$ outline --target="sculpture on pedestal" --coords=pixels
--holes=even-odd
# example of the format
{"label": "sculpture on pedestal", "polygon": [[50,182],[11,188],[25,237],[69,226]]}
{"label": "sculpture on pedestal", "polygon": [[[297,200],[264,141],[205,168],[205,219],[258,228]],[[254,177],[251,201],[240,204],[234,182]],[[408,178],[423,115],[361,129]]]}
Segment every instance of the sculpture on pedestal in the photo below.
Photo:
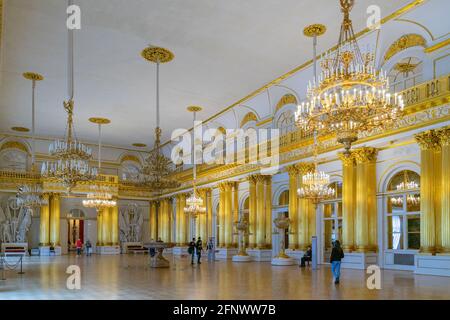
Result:
{"label": "sculpture on pedestal", "polygon": [[132,203],[126,207],[120,209],[119,212],[120,243],[131,242],[142,242],[142,228],[144,217],[141,209],[136,203]]}
{"label": "sculpture on pedestal", "polygon": [[246,250],[246,246],[245,237],[248,233],[249,224],[248,220],[245,216],[241,216],[238,222],[235,223],[235,226],[238,231],[239,239],[238,244],[239,246],[239,250],[237,255],[233,256],[232,261],[235,262],[247,262],[251,261],[251,257],[247,254]]}
{"label": "sculpture on pedestal", "polygon": [[27,242],[28,232],[30,228],[31,224],[31,210],[19,205],[15,196],[13,196],[3,200],[0,205],[0,239],[2,243],[23,243]]}

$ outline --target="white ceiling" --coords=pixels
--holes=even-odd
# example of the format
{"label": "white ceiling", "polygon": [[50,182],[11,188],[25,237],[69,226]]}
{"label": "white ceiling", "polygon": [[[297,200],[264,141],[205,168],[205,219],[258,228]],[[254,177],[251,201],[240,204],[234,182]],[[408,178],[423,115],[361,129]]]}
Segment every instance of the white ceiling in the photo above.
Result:
{"label": "white ceiling", "polygon": [[[216,113],[272,80],[310,59],[311,40],[302,35],[303,27],[312,23],[325,23],[328,28],[327,34],[320,39],[319,50],[327,49],[336,43],[341,17],[337,0],[96,0],[74,0],[82,9],[82,29],[76,32],[75,55],[75,122],[78,138],[95,141],[97,137],[97,128],[88,121],[89,117],[98,116],[110,118],[113,122],[104,129],[104,143],[127,147],[136,142],[152,143],[155,107],[155,67],[140,57],[140,51],[150,43],[169,48],[175,53],[175,60],[161,67],[161,97],[162,125],[165,141],[173,129],[191,127],[191,116],[185,112],[186,106],[194,104],[205,106],[199,117],[206,118]],[[0,132],[10,132],[12,126],[31,126],[30,105],[31,85],[20,76],[25,71],[35,71],[43,74],[47,80],[38,84],[37,111],[37,134],[41,136],[61,137],[65,128],[65,114],[61,103],[66,97],[66,64],[67,31],[65,27],[66,0],[5,0],[5,13],[1,57]],[[357,0],[352,16],[356,31],[365,28],[367,6],[374,4],[381,6],[383,18],[411,1],[409,0]]]}

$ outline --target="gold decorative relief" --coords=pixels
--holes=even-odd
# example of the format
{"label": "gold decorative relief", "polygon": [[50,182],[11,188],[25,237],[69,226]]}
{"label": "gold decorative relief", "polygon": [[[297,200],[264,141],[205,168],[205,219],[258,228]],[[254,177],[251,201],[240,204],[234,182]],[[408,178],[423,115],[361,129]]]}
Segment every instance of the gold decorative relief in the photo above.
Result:
{"label": "gold decorative relief", "polygon": [[17,141],[7,141],[0,147],[0,151],[7,149],[17,149],[26,152],[28,155],[28,150],[26,146],[22,143]]}
{"label": "gold decorative relief", "polygon": [[253,121],[257,121],[257,117],[254,113],[250,112],[246,114],[242,120],[240,126],[241,128],[246,124],[249,122]]}
{"label": "gold decorative relief", "polygon": [[286,94],[280,99],[276,106],[275,112],[276,112],[286,105],[290,104],[294,104],[297,105],[298,103],[297,98],[292,94]]}
{"label": "gold decorative relief", "polygon": [[384,61],[388,61],[391,58],[398,53],[407,49],[411,47],[420,46],[425,48],[426,46],[426,41],[421,35],[415,34],[409,34],[403,36],[394,42],[389,48],[386,53],[384,57]]}

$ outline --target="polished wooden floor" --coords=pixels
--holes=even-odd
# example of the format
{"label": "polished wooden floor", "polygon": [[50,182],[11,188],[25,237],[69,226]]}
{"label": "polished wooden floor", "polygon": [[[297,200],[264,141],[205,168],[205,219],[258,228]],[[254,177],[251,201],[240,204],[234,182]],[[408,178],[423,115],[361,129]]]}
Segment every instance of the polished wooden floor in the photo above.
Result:
{"label": "polished wooden floor", "polygon": [[[338,287],[333,284],[329,266],[321,266],[317,272],[307,268],[301,269],[296,266],[284,267],[275,267],[267,263],[233,263],[229,261],[220,261],[191,266],[187,258],[175,258],[168,256],[171,261],[171,267],[167,269],[158,269],[148,268],[148,255],[131,255],[78,257],[72,255],[59,257],[27,257],[24,266],[25,274],[19,275],[16,270],[5,272],[6,280],[0,280],[0,299],[209,299],[391,299],[450,299],[450,278],[445,277],[423,276],[415,275],[411,272],[384,270],[382,274],[382,290],[369,290],[366,286],[366,274],[362,271],[343,269],[341,283]],[[68,290],[66,286],[67,277],[66,268],[74,263],[81,268],[81,290]]]}

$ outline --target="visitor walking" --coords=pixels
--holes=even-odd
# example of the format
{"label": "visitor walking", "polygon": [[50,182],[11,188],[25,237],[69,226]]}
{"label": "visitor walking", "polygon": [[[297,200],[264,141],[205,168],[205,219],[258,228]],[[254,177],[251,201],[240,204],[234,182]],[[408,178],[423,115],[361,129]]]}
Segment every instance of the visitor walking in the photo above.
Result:
{"label": "visitor walking", "polygon": [[82,245],[83,245],[81,239],[78,238],[76,242],[77,256],[80,256],[81,255]]}
{"label": "visitor walking", "polygon": [[206,247],[208,254],[208,262],[216,260],[214,258],[215,248],[214,244],[213,239],[214,238],[210,237]]}
{"label": "visitor walking", "polygon": [[191,262],[192,266],[194,264],[194,260],[195,250],[196,245],[195,236],[189,244],[188,251],[188,252],[191,256]]}
{"label": "visitor walking", "polygon": [[92,252],[92,245],[89,239],[88,239],[85,245],[86,249],[86,254],[87,256],[91,256]]}
{"label": "visitor walking", "polygon": [[[154,247],[150,247],[149,252],[151,257],[154,257],[156,253],[156,251]],[[154,239],[152,237],[151,242],[152,243],[154,243]]]}
{"label": "visitor walking", "polygon": [[200,264],[201,264],[201,256],[203,249],[203,244],[201,238],[202,237],[198,237],[198,239],[196,243],[197,260],[197,263]]}
{"label": "visitor walking", "polygon": [[339,284],[340,278],[340,273],[341,261],[344,257],[344,253],[342,249],[338,240],[336,240],[333,245],[333,248],[331,254],[330,260],[331,264],[331,268],[334,278],[335,284]]}

